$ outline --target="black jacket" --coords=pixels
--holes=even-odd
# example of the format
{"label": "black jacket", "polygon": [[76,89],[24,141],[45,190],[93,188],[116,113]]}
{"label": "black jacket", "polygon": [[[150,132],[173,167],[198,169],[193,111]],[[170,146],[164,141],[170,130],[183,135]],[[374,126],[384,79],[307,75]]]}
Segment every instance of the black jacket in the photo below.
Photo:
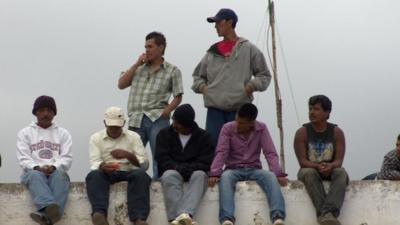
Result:
{"label": "black jacket", "polygon": [[184,149],[183,148],[178,134],[172,126],[162,129],[157,136],[156,143],[156,149],[155,158],[160,176],[167,170],[171,169],[176,170],[181,174],[185,181],[189,179],[193,171],[200,170],[208,172],[214,156],[214,148],[211,136],[204,130],[199,128],[196,123],[192,131],[192,135],[186,145]]}

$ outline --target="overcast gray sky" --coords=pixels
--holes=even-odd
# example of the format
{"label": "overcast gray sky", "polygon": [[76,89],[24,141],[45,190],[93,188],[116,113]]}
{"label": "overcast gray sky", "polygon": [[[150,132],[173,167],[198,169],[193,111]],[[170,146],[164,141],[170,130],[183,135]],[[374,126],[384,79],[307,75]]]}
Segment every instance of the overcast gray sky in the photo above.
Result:
{"label": "overcast gray sky", "polygon": [[[206,113],[201,96],[191,92],[192,71],[209,46],[218,40],[213,24],[206,23],[206,17],[215,15],[219,8],[226,7],[234,9],[239,17],[237,33],[253,42],[266,53],[266,21],[267,0],[234,1],[212,0],[193,1],[187,0],[118,0],[114,1],[96,0],[64,0],[60,1],[38,0],[0,0],[0,98],[1,106],[0,151],[4,162],[0,171],[0,182],[19,182],[21,170],[17,163],[15,152],[16,133],[34,119],[31,113],[33,102],[38,95],[52,95],[56,100],[59,111],[55,121],[70,131],[73,137],[73,147],[74,159],[70,174],[72,181],[83,181],[88,171],[88,139],[91,134],[102,128],[102,119],[105,108],[114,105],[126,109],[128,90],[118,90],[117,83],[120,72],[130,67],[144,49],[144,36],[154,30],[163,32],[167,38],[166,60],[178,66],[182,70],[185,89],[183,102],[192,104],[196,110],[196,118],[200,126],[204,127]],[[344,164],[352,179],[359,179],[372,172],[379,170],[384,154],[394,147],[395,139],[400,132],[399,84],[400,20],[400,0],[338,0],[334,1],[318,0],[278,0],[276,4],[277,27],[280,39],[278,51],[280,84],[283,99],[286,165],[289,178],[295,179],[299,167],[292,148],[293,136],[299,125],[308,121],[307,99],[313,94],[326,94],[334,102],[330,121],[339,125],[346,134],[347,148]],[[266,122],[278,148],[280,142],[276,125],[274,92],[272,84],[266,91],[256,95],[255,103],[260,109],[259,120]],[[286,71],[284,68],[282,46],[293,89],[294,101],[297,105],[299,120],[297,118]]]}

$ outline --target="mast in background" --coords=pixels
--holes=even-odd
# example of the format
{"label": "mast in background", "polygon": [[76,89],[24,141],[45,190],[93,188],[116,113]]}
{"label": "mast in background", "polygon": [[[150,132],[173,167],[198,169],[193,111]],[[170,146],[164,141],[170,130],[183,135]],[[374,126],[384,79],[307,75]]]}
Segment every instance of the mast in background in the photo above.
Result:
{"label": "mast in background", "polygon": [[272,0],[268,0],[269,4],[268,3],[269,15],[269,20],[271,29],[272,41],[272,66],[273,76],[275,91],[276,106],[277,118],[277,125],[279,129],[280,141],[280,162],[282,171],[284,172],[286,171],[285,166],[284,143],[284,135],[282,121],[282,102],[281,95],[278,82],[276,52],[276,39],[275,22],[274,3]]}

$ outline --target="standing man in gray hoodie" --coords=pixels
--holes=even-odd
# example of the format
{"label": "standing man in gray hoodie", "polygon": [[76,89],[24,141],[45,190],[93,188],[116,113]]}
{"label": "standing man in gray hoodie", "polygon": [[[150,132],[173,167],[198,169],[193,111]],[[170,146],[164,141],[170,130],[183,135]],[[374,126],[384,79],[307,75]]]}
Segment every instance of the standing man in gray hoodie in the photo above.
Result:
{"label": "standing man in gray hoodie", "polygon": [[211,135],[216,146],[219,134],[221,129],[224,124],[235,119],[236,112],[241,105],[252,102],[254,91],[264,91],[269,85],[271,78],[263,53],[253,44],[249,41],[237,35],[235,29],[238,18],[235,12],[230,9],[223,8],[213,17],[207,17],[208,23],[214,23],[218,35],[224,39],[212,45],[207,51],[205,55],[195,69],[193,75],[194,81],[192,87],[193,91],[197,93],[203,94],[204,104],[207,109],[206,129]]}

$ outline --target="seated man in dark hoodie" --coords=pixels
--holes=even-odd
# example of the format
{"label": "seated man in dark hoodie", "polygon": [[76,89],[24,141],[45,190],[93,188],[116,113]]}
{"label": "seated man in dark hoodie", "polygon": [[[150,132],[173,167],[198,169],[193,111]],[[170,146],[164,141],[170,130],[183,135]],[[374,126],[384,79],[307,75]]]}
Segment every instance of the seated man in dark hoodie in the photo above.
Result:
{"label": "seated man in dark hoodie", "polygon": [[[195,116],[195,112],[190,104],[183,104],[176,109],[172,117],[173,121],[172,125],[160,131],[157,137],[155,158],[157,162],[159,175],[162,175],[160,179],[162,184],[168,220],[171,225],[187,225],[196,224],[193,219],[197,207],[207,187],[208,172],[214,155],[214,148],[211,136],[204,130],[200,128],[194,120]],[[183,183],[188,181],[188,187],[186,191],[183,190]]]}

